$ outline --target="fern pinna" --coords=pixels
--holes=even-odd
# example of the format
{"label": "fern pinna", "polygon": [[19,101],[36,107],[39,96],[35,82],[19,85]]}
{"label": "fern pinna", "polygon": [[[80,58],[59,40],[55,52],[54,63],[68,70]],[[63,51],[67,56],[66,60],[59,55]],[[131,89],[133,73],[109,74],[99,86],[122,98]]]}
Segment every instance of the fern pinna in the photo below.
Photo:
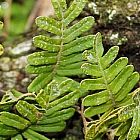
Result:
{"label": "fern pinna", "polygon": [[29,73],[39,74],[38,75],[30,85],[27,89],[31,92],[38,92],[40,89],[45,88],[48,83],[56,76],[60,76],[60,77],[76,75],[82,74],[81,67],[83,58],[82,57],[82,53],[84,50],[92,48],[92,45],[94,36],[92,35],[88,35],[83,37],[79,37],[81,34],[88,30],[93,26],[94,22],[94,18],[90,16],[83,19],[77,23],[71,26],[69,26],[72,21],[78,16],[84,7],[87,1],[88,0],[74,0],[70,6],[71,7],[67,8],[67,5],[65,0],[52,0],[52,3],[55,10],[56,15],[56,19],[49,17],[39,17],[35,20],[38,27],[42,29],[51,33],[52,33],[51,37],[46,35],[40,35],[33,38],[34,45],[39,48],[43,50],[43,51],[32,53],[28,58],[28,64],[29,64],[26,69]]}
{"label": "fern pinna", "polygon": [[87,60],[87,63],[83,64],[82,67],[84,73],[88,75],[91,75],[93,77],[90,79],[86,79],[81,82],[81,87],[87,90],[90,90],[91,95],[87,95],[83,100],[83,104],[86,108],[84,112],[85,117],[89,118],[94,116],[97,115],[102,115],[99,119],[99,121],[93,121],[93,125],[89,125],[89,128],[86,135],[86,139],[89,140],[101,138],[104,133],[108,130],[108,125],[112,124],[112,120],[116,122],[118,112],[120,107],[131,104],[133,102],[132,100],[132,96],[129,94],[139,80],[139,73],[137,72],[133,72],[135,68],[131,65],[127,65],[128,61],[127,57],[122,57],[118,59],[114,62],[114,60],[116,57],[118,53],[119,48],[116,46],[110,48],[108,52],[104,55],[103,56],[104,51],[104,47],[103,49],[101,34],[99,32],[95,37],[94,43],[93,46],[93,50],[86,51],[83,53],[83,57]]}
{"label": "fern pinna", "polygon": [[116,129],[115,135],[118,136],[119,136],[119,140],[125,140],[123,139],[132,140],[138,139],[137,138],[140,133],[140,117],[139,119],[140,111],[140,88],[139,88],[137,89],[133,92],[131,93],[132,99],[132,103],[126,106],[125,106],[119,110],[118,115],[118,122],[120,122],[119,126]]}
{"label": "fern pinna", "polygon": [[81,91],[79,87],[79,83],[67,78],[61,78],[61,79],[57,77],[47,86],[47,91],[41,90],[38,94],[32,93],[23,94],[17,91],[13,90],[9,91],[2,99],[0,103],[0,140],[6,140],[11,138],[13,140],[19,139],[20,140],[26,139],[37,140],[48,140],[47,136],[42,135],[52,132],[58,132],[63,131],[66,125],[66,120],[68,120],[74,114],[75,110],[73,107],[81,96],[83,96],[83,91]]}

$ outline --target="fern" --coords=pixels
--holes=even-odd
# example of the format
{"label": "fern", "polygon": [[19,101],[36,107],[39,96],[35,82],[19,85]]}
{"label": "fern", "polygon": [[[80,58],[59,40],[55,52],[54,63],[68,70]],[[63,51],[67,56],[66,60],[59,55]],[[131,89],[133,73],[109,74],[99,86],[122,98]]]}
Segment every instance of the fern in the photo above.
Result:
{"label": "fern", "polygon": [[[23,138],[30,139],[35,139],[45,140],[49,139],[42,135],[42,133],[59,132],[63,130],[65,128],[66,124],[65,120],[68,120],[74,114],[75,110],[73,107],[81,96],[83,96],[83,92],[79,88],[79,83],[67,78],[55,78],[47,87],[48,92],[44,92],[44,90],[41,90],[38,94],[32,93],[28,94],[28,93],[24,95],[14,90],[10,91],[5,95],[0,103],[1,110],[0,115],[0,139],[4,138],[6,139],[10,138],[14,140],[14,139],[18,139],[18,138],[22,140]],[[13,109],[9,108],[13,106]],[[14,112],[19,112],[17,113]]]}
{"label": "fern", "polygon": [[63,131],[66,125],[66,121],[74,114],[75,110],[73,107],[78,101],[78,99],[87,93],[79,88],[79,83],[70,79],[69,79],[64,76],[69,76],[82,74],[81,67],[83,63],[82,52],[86,49],[91,49],[94,36],[90,35],[81,38],[81,34],[90,29],[94,22],[94,17],[87,17],[83,19],[74,25],[68,27],[71,22],[78,16],[86,4],[86,0],[74,0],[71,6],[67,9],[66,1],[62,0],[56,1],[57,0],[52,0],[52,3],[56,12],[56,19],[49,17],[40,17],[36,19],[36,23],[40,28],[49,32],[53,35],[50,36],[40,35],[33,38],[34,45],[39,48],[43,50],[43,51],[32,53],[28,58],[28,62],[29,64],[26,68],[27,71],[31,73],[38,74],[38,77],[28,86],[29,93],[23,94],[15,90],[9,90],[3,97],[0,103],[0,139],[25,139],[42,140],[49,139],[42,134],[53,132],[58,132]]}
{"label": "fern", "polygon": [[110,129],[114,130],[113,135],[119,137],[118,140],[126,140],[124,139],[131,140],[135,140],[138,136],[140,132],[139,130],[140,128],[139,122],[140,124],[139,115],[139,111],[140,87],[130,94],[132,101],[132,103],[125,106],[123,106],[114,110],[109,113],[104,113],[106,114],[102,115],[98,121],[94,121],[90,122],[90,124],[87,129],[85,139],[87,140],[98,139],[102,139],[102,136]]}
{"label": "fern", "polygon": [[124,104],[126,104],[122,102],[128,99],[128,94],[133,88],[138,81],[139,79],[139,73],[135,72],[133,72],[134,69],[132,65],[127,65],[128,61],[127,57],[122,57],[113,62],[117,55],[119,50],[117,46],[110,48],[108,52],[104,55],[103,54],[104,50],[102,44],[101,35],[102,34],[98,33],[95,38],[95,42],[93,47],[93,51],[86,51],[84,52],[84,56],[88,61],[89,62],[82,65],[83,72],[89,75],[93,75],[93,79],[86,79],[81,82],[81,87],[85,88],[86,90],[90,90],[95,91],[94,94],[88,96],[84,98],[83,103],[83,105],[88,107],[85,111],[86,118],[87,117],[91,117],[95,115],[103,113],[107,111],[112,110]]}
{"label": "fern", "polygon": [[39,48],[43,50],[43,51],[33,53],[33,54],[29,55],[28,60],[28,64],[29,64],[26,68],[27,72],[36,74],[38,75],[34,80],[29,86],[28,88],[29,92],[39,92],[41,88],[45,88],[48,83],[53,80],[54,77],[57,76],[63,77],[64,76],[70,76],[82,74],[81,67],[83,63],[82,53],[84,50],[92,48],[92,44],[94,36],[93,35],[89,35],[82,37],[80,35],[91,28],[93,26],[94,22],[94,18],[90,16],[83,19],[77,23],[71,26],[69,26],[72,21],[78,16],[84,7],[87,1],[88,0],[74,0],[69,8],[67,8],[67,5],[65,0],[52,0],[52,3],[54,7],[56,15],[56,19],[55,19],[51,17],[39,17],[35,20],[38,27],[42,29],[51,33],[52,33],[51,38],[50,36],[42,35],[37,36],[33,38],[34,45]]}
{"label": "fern", "polygon": [[[88,140],[97,139],[101,139],[102,136],[109,130],[110,126],[119,124],[120,123],[118,120],[118,112],[125,106],[133,103],[133,100],[131,94],[129,94],[139,80],[139,73],[135,72],[133,72],[134,69],[132,65],[127,65],[128,61],[127,57],[122,57],[118,59],[114,62],[114,61],[117,56],[119,48],[116,46],[110,48],[108,52],[104,55],[103,56],[104,50],[102,43],[101,35],[99,32],[95,37],[94,45],[93,46],[93,50],[86,51],[83,53],[83,57],[88,61],[86,63],[82,65],[83,72],[88,75],[90,75],[93,77],[90,79],[84,79],[81,83],[81,88],[84,88],[85,90],[89,90],[91,94],[86,96],[83,100],[82,104],[87,108],[84,111],[84,116],[88,118],[92,117],[96,115],[100,115],[99,120],[93,121],[92,120],[89,124],[85,124],[87,127],[85,131],[86,131],[85,139]],[[136,111],[132,109],[133,111],[134,112],[138,112]],[[134,140],[134,138],[131,139]]]}
{"label": "fern", "polygon": [[116,130],[116,135],[119,136],[119,140],[127,139],[128,140],[135,140],[138,136],[140,132],[140,121],[139,117],[140,111],[140,88],[136,89],[132,94],[133,100],[132,104],[128,105],[121,109],[118,113],[118,121],[121,122],[121,123]]}
{"label": "fern", "polygon": [[[119,49],[117,46],[110,48],[108,52],[104,54],[104,47],[103,49],[101,34],[82,36],[82,34],[91,28],[94,23],[94,17],[87,17],[73,25],[71,23],[80,13],[88,0],[74,0],[69,8],[67,8],[66,0],[51,0],[54,7],[56,16],[55,18],[49,17],[39,17],[35,20],[38,27],[50,33],[48,36],[44,35],[40,35],[33,38],[34,45],[42,50],[28,56],[28,65],[25,69],[30,73],[36,74],[38,75],[29,86],[28,89],[29,93],[22,94],[22,93],[12,89],[8,91],[3,97],[0,103],[0,140],[18,140],[28,139],[33,140],[46,140],[50,139],[45,136],[47,133],[60,132],[65,129],[67,120],[72,117],[75,112],[74,106],[78,102],[79,98],[83,97],[81,108],[81,116],[83,119],[85,130],[85,140],[101,140],[105,134],[112,130],[114,131],[112,137],[118,136],[120,140],[128,139],[126,140],[135,140],[140,132],[139,107],[140,109],[140,88],[131,93],[131,91],[139,80],[139,73],[135,72],[133,66],[128,64],[128,60],[126,57],[122,57],[115,60],[117,56]],[[91,76],[91,78],[82,80],[81,84],[67,77],[79,75],[84,73]],[[98,117],[98,120],[93,120],[94,115]],[[90,120],[88,123],[86,118]]]}

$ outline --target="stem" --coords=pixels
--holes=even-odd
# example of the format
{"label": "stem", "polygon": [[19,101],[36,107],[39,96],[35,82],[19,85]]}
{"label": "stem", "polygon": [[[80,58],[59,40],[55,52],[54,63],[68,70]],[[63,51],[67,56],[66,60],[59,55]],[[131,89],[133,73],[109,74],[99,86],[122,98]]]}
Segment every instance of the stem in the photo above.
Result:
{"label": "stem", "polygon": [[81,103],[81,112],[80,110],[81,117],[83,121],[84,129],[83,127],[83,132],[85,135],[87,127],[87,122],[85,117],[84,116],[84,107]]}
{"label": "stem", "polygon": [[[54,69],[52,73],[55,75],[58,67],[60,63],[62,53],[64,45],[63,39],[64,37],[64,28],[65,28],[62,20],[61,31],[62,33],[60,39],[61,37],[61,41],[60,48],[59,52],[57,56],[57,62],[55,66],[54,65]],[[62,11],[62,19],[63,19],[64,19],[64,15]]]}

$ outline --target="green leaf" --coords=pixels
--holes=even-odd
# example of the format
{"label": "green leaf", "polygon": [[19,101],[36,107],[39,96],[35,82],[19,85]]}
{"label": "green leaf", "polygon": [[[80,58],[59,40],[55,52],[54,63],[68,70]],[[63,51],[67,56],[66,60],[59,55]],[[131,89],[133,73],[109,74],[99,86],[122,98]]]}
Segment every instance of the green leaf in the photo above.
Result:
{"label": "green leaf", "polygon": [[61,76],[69,76],[78,75],[82,74],[82,70],[80,69],[74,69],[73,67],[73,69],[59,70],[57,72],[58,75]]}
{"label": "green leaf", "polygon": [[119,47],[117,46],[113,46],[115,47],[111,47],[105,55],[101,58],[101,62],[102,66],[104,69],[108,67],[114,60],[117,56],[119,49]]}
{"label": "green leaf", "polygon": [[95,130],[96,126],[93,124],[87,129],[85,136],[85,140],[93,140],[95,136]]}
{"label": "green leaf", "polygon": [[49,97],[47,95],[44,90],[41,90],[38,95],[37,94],[36,100],[42,108],[46,109],[49,101]]}
{"label": "green leaf", "polygon": [[66,108],[72,106],[78,101],[79,97],[80,97],[84,94],[82,92],[78,91],[74,91],[70,93],[67,95],[66,95],[63,97],[54,101],[49,104],[48,109],[46,113],[47,115],[51,115],[51,114],[64,108]]}
{"label": "green leaf", "polygon": [[[105,72],[107,76],[107,82],[109,83],[123,70],[126,66],[128,62],[128,59],[124,57],[122,57],[120,58],[113,63],[110,67],[105,70]],[[118,66],[119,64],[119,68]]]}
{"label": "green leaf", "polygon": [[47,73],[52,71],[53,70],[53,66],[51,65],[37,66],[27,65],[26,67],[26,71],[30,73],[36,74]]}
{"label": "green leaf", "polygon": [[0,140],[6,140],[6,138],[5,137],[1,137],[0,135]]}
{"label": "green leaf", "polygon": [[110,104],[103,104],[99,106],[93,106],[86,109],[84,113],[86,115],[84,116],[88,118],[102,113],[103,113],[111,109],[112,105]]}
{"label": "green leaf", "polygon": [[58,69],[57,73],[61,73],[59,72],[63,70],[65,71],[66,69],[66,71],[70,70],[74,70],[75,68],[75,70],[80,67],[83,63],[84,62],[75,62],[77,63],[73,63],[65,66],[66,67],[63,66]]}
{"label": "green leaf", "polygon": [[139,123],[140,125],[139,114],[140,112],[138,107],[134,110],[132,111],[134,112],[132,124],[129,130],[127,137],[128,140],[135,140],[137,137],[139,133]]}
{"label": "green leaf", "polygon": [[30,122],[23,118],[15,114],[7,112],[1,112],[0,115],[0,121],[4,124],[8,126],[9,126],[19,129],[23,130],[23,129],[27,128],[30,124]]}
{"label": "green leaf", "polygon": [[23,94],[23,93],[20,92],[14,89],[11,89],[12,94],[15,98],[19,98],[24,95]]}
{"label": "green leaf", "polygon": [[51,38],[46,36],[40,35],[39,36],[35,36],[33,39],[33,44],[34,42],[35,47],[37,47],[41,49],[45,50],[49,52],[58,52],[59,50],[59,45],[61,42],[61,40],[59,39]]}
{"label": "green leaf", "polygon": [[50,96],[49,100],[52,101],[58,99],[60,97],[62,97],[70,93],[71,92],[75,91],[75,89],[79,88],[79,83],[71,79],[64,77],[57,77],[49,84],[48,85],[45,91],[46,91],[46,93],[50,94]]}
{"label": "green leaf", "polygon": [[133,88],[139,80],[140,76],[139,78],[139,73],[138,72],[134,72],[128,79],[127,81],[118,93],[117,92],[116,99],[114,100],[119,101],[120,101],[124,99],[127,95]]}
{"label": "green leaf", "polygon": [[48,109],[46,113],[48,115],[50,115],[57,111],[58,111],[64,108],[70,107],[74,105],[78,102],[79,98],[84,96],[86,94],[84,90],[82,91],[81,92],[78,88],[77,90],[75,90],[72,92],[71,92],[63,97],[60,98],[55,100],[50,103],[49,104]]}
{"label": "green leaf", "polygon": [[38,132],[62,132],[60,131],[64,130],[65,126],[66,128],[66,123],[62,121],[59,122],[50,124],[42,125],[31,125],[30,128],[31,129]]}
{"label": "green leaf", "polygon": [[[87,90],[92,90],[105,89],[103,87],[104,85],[103,78],[99,78],[95,79],[88,79],[82,80],[80,84],[82,88],[86,89]],[[101,85],[101,89],[99,86],[97,85]],[[82,67],[83,67],[83,66],[82,65]]]}
{"label": "green leaf", "polygon": [[119,111],[118,116],[119,121],[124,121],[124,122],[129,119],[133,117],[133,110],[135,109],[135,105],[133,104],[131,105],[129,105],[123,108]]}
{"label": "green leaf", "polygon": [[76,37],[80,35],[91,28],[93,26],[94,22],[94,18],[89,16],[90,17],[87,17],[83,19],[77,23],[73,25],[73,26],[68,29],[67,28],[64,32],[64,42],[67,43],[71,41],[76,38]]}
{"label": "green leaf", "polygon": [[55,12],[56,16],[57,14],[58,19],[63,19],[64,17],[64,12],[66,11],[67,7],[66,0],[52,0],[52,4],[54,8]]}
{"label": "green leaf", "polygon": [[28,87],[28,91],[31,92],[39,92],[40,90],[41,89],[42,89],[52,80],[53,76],[52,74],[48,73],[43,73],[41,74],[33,80],[33,81]]}
{"label": "green leaf", "polygon": [[18,133],[17,129],[14,128],[6,125],[0,122],[0,136],[13,136]]}
{"label": "green leaf", "polygon": [[[96,65],[91,64],[87,63],[84,63],[82,66],[83,72],[88,75],[91,75],[97,77],[101,77],[102,76],[102,72],[101,74],[99,67]],[[94,83],[93,82],[93,84],[94,84]],[[96,83],[95,82],[95,84],[96,84]]]}
{"label": "green leaf", "polygon": [[79,52],[83,52],[85,49],[89,49],[93,47],[92,46],[94,40],[94,36],[93,35],[90,35],[82,37],[78,38],[75,38],[77,39],[69,43],[64,45],[64,49],[62,55],[65,56],[75,53]]}
{"label": "green leaf", "polygon": [[35,123],[41,116],[41,114],[36,108],[33,104],[30,104],[25,101],[18,101],[17,105],[16,103],[16,108],[19,113],[24,117],[28,119],[33,123]]}
{"label": "green leaf", "polygon": [[62,66],[64,66],[75,63],[80,62],[83,60],[82,55],[83,54],[80,54],[76,53],[78,54],[73,54],[66,57],[67,56],[63,57],[62,56],[61,65]]}
{"label": "green leaf", "polygon": [[74,115],[75,109],[71,108],[67,108],[69,109],[64,109],[56,112],[51,115],[49,115],[49,116],[44,114],[44,116],[42,116],[42,119],[41,117],[37,123],[38,124],[49,124],[58,122],[67,120]]}
{"label": "green leaf", "polygon": [[[131,121],[129,120],[125,122],[120,124],[115,133],[116,136],[120,136],[121,137],[122,135],[126,135],[126,133],[127,133],[131,126]],[[122,138],[120,138],[120,139],[121,139]]]}
{"label": "green leaf", "polygon": [[29,64],[32,65],[41,65],[46,64],[46,65],[55,63],[56,62],[56,58],[55,53],[49,53],[45,51],[41,51],[43,52],[37,52],[32,54],[28,56],[28,60],[27,58]]}
{"label": "green leaf", "polygon": [[70,23],[80,14],[84,7],[87,1],[88,0],[74,0],[71,5],[65,13],[64,16],[64,25],[66,26]]}
{"label": "green leaf", "polygon": [[23,140],[23,139],[22,135],[19,134],[11,138],[11,140]]}
{"label": "green leaf", "polygon": [[10,89],[12,90],[8,90],[4,96],[2,98],[1,103],[5,104],[3,103],[7,104],[5,103],[9,103],[12,102],[10,103],[14,102],[13,103],[18,101],[18,100],[23,98],[27,96],[26,95],[28,96],[28,94],[24,94],[14,89]]}
{"label": "green leaf", "polygon": [[[62,94],[61,95],[64,93],[75,91],[75,89],[78,89],[79,87],[79,82],[76,81],[69,78],[66,78],[65,76],[65,80],[62,81],[59,86],[59,89]],[[57,80],[58,80],[58,79],[57,78]]]}
{"label": "green leaf", "polygon": [[123,135],[121,135],[118,140],[125,140],[127,138],[125,134]]}
{"label": "green leaf", "polygon": [[110,89],[112,89],[112,91],[115,95],[117,93],[126,82],[128,78],[132,75],[134,68],[132,65],[128,65],[125,69],[124,67],[124,70],[121,71],[117,77],[113,80],[109,86]]}
{"label": "green leaf", "polygon": [[30,129],[27,129],[26,131],[21,134],[25,137],[23,138],[25,138],[29,140],[50,140],[48,138]]}
{"label": "green leaf", "polygon": [[[95,55],[95,52],[94,52],[90,50],[85,50],[83,53],[83,57],[84,59],[89,61],[89,62],[93,64],[97,64],[97,59]],[[93,45],[92,44],[92,46],[93,46]]]}
{"label": "green leaf", "polygon": [[42,29],[55,34],[57,35],[61,35],[61,28],[60,30],[61,25],[60,22],[55,20],[55,19],[48,17],[43,17],[39,16],[41,17],[36,18],[36,22],[37,26],[38,26]]}
{"label": "green leaf", "polygon": [[[104,103],[109,100],[109,92],[107,90],[103,90],[105,91],[102,91],[92,95],[88,95],[88,96],[84,98],[83,103],[84,106],[92,106],[99,105],[103,103]],[[98,86],[100,86],[99,84]]]}
{"label": "green leaf", "polygon": [[93,45],[93,49],[96,54],[97,60],[99,56],[100,58],[103,54],[104,50],[102,43],[102,37],[100,33],[97,33],[95,39],[96,37],[94,44]]}

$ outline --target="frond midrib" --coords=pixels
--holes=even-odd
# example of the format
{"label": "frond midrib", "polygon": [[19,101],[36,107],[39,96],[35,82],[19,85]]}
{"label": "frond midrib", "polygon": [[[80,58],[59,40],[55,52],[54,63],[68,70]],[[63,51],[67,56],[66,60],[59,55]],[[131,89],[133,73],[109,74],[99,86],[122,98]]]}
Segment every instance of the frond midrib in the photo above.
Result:
{"label": "frond midrib", "polygon": [[[109,86],[107,81],[107,77],[105,73],[103,66],[102,68],[101,60],[96,50],[96,57],[98,62],[97,66],[98,65],[102,75],[104,82],[105,85],[108,92],[109,92],[109,96],[111,100],[113,108],[117,107],[116,106],[115,99],[114,101],[115,97],[114,98],[113,94]],[[95,46],[95,45],[94,44],[94,46]]]}
{"label": "frond midrib", "polygon": [[63,24],[64,18],[64,14],[62,11],[62,15],[61,26],[61,34],[60,39],[61,37],[61,43],[59,47],[60,49],[58,53],[57,58],[56,65],[55,63],[54,69],[52,73],[54,76],[57,72],[57,69],[59,66],[61,58],[61,56],[64,46],[63,37],[64,39],[64,22]]}

